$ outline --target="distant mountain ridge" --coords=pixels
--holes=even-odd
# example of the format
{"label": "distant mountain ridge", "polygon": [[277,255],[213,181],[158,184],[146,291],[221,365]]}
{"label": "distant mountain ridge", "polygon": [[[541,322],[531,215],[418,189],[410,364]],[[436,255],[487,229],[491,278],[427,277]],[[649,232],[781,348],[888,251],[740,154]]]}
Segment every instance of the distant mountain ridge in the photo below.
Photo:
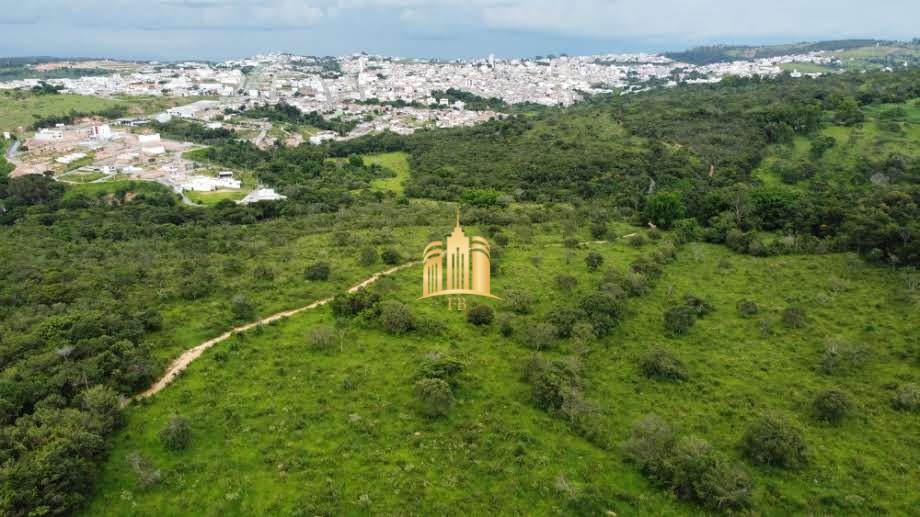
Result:
{"label": "distant mountain ridge", "polygon": [[665,56],[678,61],[696,65],[703,65],[740,60],[748,60],[773,57],[783,55],[806,53],[816,51],[843,51],[871,47],[875,47],[904,49],[910,51],[920,51],[920,40],[916,39],[908,42],[872,39],[845,39],[814,42],[803,42],[791,44],[763,45],[721,45],[699,46],[684,51],[663,53]]}

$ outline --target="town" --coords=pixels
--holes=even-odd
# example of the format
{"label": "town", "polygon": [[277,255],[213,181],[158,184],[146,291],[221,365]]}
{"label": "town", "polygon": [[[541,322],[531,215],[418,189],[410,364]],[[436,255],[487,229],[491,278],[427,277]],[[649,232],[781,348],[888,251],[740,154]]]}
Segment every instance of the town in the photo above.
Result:
{"label": "town", "polygon": [[[623,95],[680,83],[714,83],[726,77],[774,76],[790,70],[792,78],[821,73],[802,74],[793,66],[836,65],[837,58],[820,51],[806,53],[702,65],[679,62],[659,54],[634,53],[587,56],[541,56],[523,59],[498,59],[493,54],[481,59],[445,61],[391,57],[360,53],[338,58],[274,53],[218,63],[192,62],[173,63],[106,61],[45,63],[35,66],[43,71],[70,67],[81,69],[89,66],[106,72],[84,77],[40,80],[28,79],[0,82],[0,90],[31,90],[52,87],[57,93],[119,99],[148,97],[190,100],[158,113],[109,121],[91,117],[43,128],[16,127],[16,142],[8,148],[8,159],[16,166],[15,175],[49,172],[64,182],[102,182],[122,177],[154,181],[170,186],[190,204],[195,204],[184,192],[231,193],[238,202],[284,198],[269,188],[246,180],[246,171],[213,170],[186,157],[186,152],[203,146],[166,137],[148,126],[180,119],[212,129],[226,129],[264,149],[277,145],[321,144],[331,140],[347,140],[384,130],[405,136],[423,128],[451,128],[478,124],[527,106],[569,106],[591,95],[618,92]],[[302,114],[317,114],[318,125],[294,128],[263,119],[239,116],[248,109],[269,106],[292,106]]]}

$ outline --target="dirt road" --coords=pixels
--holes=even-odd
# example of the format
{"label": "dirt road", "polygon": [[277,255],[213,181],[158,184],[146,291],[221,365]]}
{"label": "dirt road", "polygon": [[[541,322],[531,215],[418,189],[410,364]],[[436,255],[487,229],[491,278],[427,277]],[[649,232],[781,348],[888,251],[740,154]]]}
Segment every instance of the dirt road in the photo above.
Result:
{"label": "dirt road", "polygon": [[[148,389],[123,402],[122,407],[127,406],[131,401],[148,398],[163,390],[191,363],[198,358],[208,349],[238,333],[251,329],[257,326],[269,323],[292,316],[301,312],[319,307],[330,302],[332,297],[315,301],[308,305],[298,308],[276,313],[254,322],[235,327],[221,335],[206,341],[185,351],[176,359],[170,365],[163,376]],[[420,262],[411,262],[374,274],[348,290],[349,293],[353,293],[364,287],[371,285],[382,277],[392,274],[409,267],[420,264]]]}

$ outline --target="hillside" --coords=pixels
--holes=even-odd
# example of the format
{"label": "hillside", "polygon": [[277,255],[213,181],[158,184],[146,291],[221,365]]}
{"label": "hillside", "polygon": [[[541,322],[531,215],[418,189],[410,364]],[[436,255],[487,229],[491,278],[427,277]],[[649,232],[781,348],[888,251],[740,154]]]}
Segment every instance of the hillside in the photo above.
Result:
{"label": "hillside", "polygon": [[[511,233],[493,289],[507,300],[493,303],[500,322],[479,329],[443,307],[443,301],[417,302],[420,267],[413,268],[372,289],[390,303],[395,299],[411,307],[417,329],[395,335],[373,317],[352,321],[334,317],[328,307],[244,334],[193,365],[177,384],[153,400],[131,410],[100,481],[100,493],[86,513],[180,515],[193,508],[206,514],[392,514],[409,507],[420,513],[635,514],[669,515],[695,511],[652,488],[621,451],[634,423],[650,413],[710,443],[717,452],[743,465],[753,480],[750,502],[754,509],[778,513],[908,513],[918,500],[900,487],[913,482],[909,466],[920,461],[914,429],[918,417],[894,410],[889,403],[897,389],[916,377],[918,343],[909,316],[920,299],[907,291],[899,275],[868,267],[851,255],[769,258],[740,257],[714,245],[686,244],[649,293],[634,298],[617,330],[602,339],[549,337],[539,350],[529,329],[556,318],[611,278],[607,270],[589,273],[583,262],[589,250],[601,253],[611,269],[623,271],[639,256],[653,251],[655,242],[636,248],[619,241],[572,251],[559,247],[551,225],[541,225],[530,238]],[[743,433],[760,415],[778,413],[802,429],[812,458],[806,467],[790,471],[751,465],[738,449]],[[578,365],[584,400],[574,423],[541,410],[537,393],[523,378],[535,357]],[[442,418],[422,415],[412,389],[420,371],[432,357],[451,357],[464,366],[455,380],[455,403]],[[661,315],[692,292],[714,308],[683,336],[667,334]],[[830,388],[846,389],[854,409],[838,427],[817,421],[811,405],[816,396]],[[671,381],[644,377],[640,363],[650,350],[662,347],[676,355],[688,371],[687,380]],[[188,422],[192,439],[180,453],[164,449],[159,433],[176,414]],[[535,299],[528,314],[515,313],[508,305],[508,293],[521,288]],[[787,307],[806,307],[806,323],[795,329],[781,321]],[[568,270],[578,281],[573,292],[559,290],[551,279]],[[736,306],[745,299],[760,307],[756,316],[742,318]],[[333,328],[333,343],[315,343],[316,328]]]}
{"label": "hillside", "polygon": [[850,39],[790,44],[755,46],[733,45],[718,45],[697,47],[685,51],[664,53],[671,59],[692,64],[702,65],[739,60],[747,60],[822,51],[841,60],[843,69],[870,69],[891,66],[901,65],[905,62],[915,65],[920,58],[920,45],[917,41],[905,42],[864,39]]}
{"label": "hillside", "polygon": [[[467,128],[421,131],[407,137],[384,133],[345,142],[260,149],[229,134],[193,154],[194,159],[238,170],[288,196],[285,201],[238,205],[228,198],[203,207],[185,206],[168,187],[129,181],[69,186],[44,176],[0,177],[0,511],[15,516],[46,514],[394,514],[417,508],[419,514],[698,514],[734,511],[764,514],[909,514],[916,505],[920,362],[917,321],[920,255],[919,72],[909,71],[848,73],[819,78],[729,79],[718,85],[684,85],[632,95],[601,95],[572,107],[540,109]],[[448,311],[444,299],[420,301],[419,257],[426,244],[450,232],[458,205],[468,232],[487,237],[493,246],[493,310]],[[240,325],[333,296],[334,302],[228,339],[208,350],[160,394],[122,409],[123,400],[151,386],[180,353]],[[360,294],[344,296],[346,289],[377,272],[409,264]],[[46,94],[29,109],[60,112]]]}

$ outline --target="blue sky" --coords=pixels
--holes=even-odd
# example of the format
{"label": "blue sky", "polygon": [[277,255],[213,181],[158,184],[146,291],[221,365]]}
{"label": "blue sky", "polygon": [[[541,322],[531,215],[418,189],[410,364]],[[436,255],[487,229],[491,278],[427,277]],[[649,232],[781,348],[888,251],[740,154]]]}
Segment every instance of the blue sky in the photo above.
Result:
{"label": "blue sky", "polygon": [[493,52],[501,57],[541,55],[551,53],[583,54],[622,51],[672,50],[713,43],[753,44],[864,37],[902,40],[920,36],[920,0],[878,0],[871,2],[816,0],[567,0],[80,0],[0,0],[0,56],[46,55],[154,59],[222,59],[275,51],[320,55],[339,55],[359,51],[413,57],[475,57]]}

